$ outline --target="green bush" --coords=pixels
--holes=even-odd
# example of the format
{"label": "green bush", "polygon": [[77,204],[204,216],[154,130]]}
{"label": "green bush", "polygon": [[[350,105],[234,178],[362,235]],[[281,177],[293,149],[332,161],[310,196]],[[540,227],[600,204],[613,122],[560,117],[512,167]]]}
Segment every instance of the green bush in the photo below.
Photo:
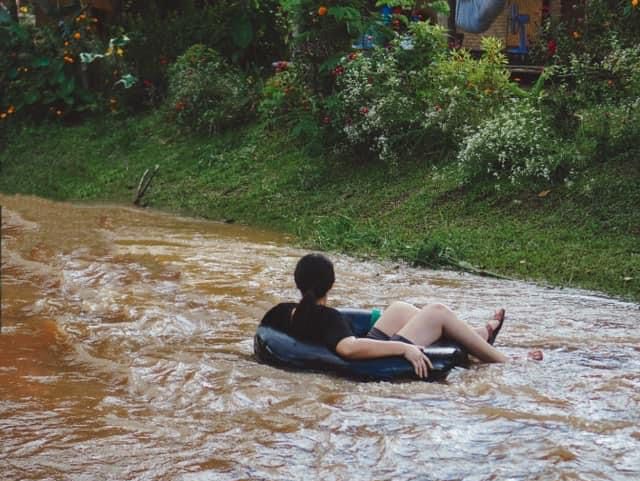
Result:
{"label": "green bush", "polygon": [[612,159],[630,161],[640,164],[640,145],[637,141],[640,137],[640,95],[634,99],[619,105],[595,105],[577,112],[576,116],[580,121],[574,141],[591,163],[604,162]]}
{"label": "green bush", "polygon": [[510,80],[510,73],[506,67],[507,59],[503,53],[504,47],[500,40],[486,36],[482,41],[483,54],[480,59],[474,59],[466,49],[450,50],[447,57],[430,65],[421,73],[422,77],[416,87],[416,94],[425,105],[425,114],[422,121],[423,128],[430,129],[437,128],[443,133],[448,144],[454,146],[466,136],[467,132],[492,115],[509,99],[517,95],[515,86]]}
{"label": "green bush", "polygon": [[351,50],[352,43],[365,31],[367,11],[370,6],[366,0],[327,0],[320,2],[316,0],[280,0],[291,23],[290,28],[292,35],[293,57],[298,64],[303,80],[317,93],[329,94],[332,84],[332,74],[341,57]]}
{"label": "green bush", "polygon": [[349,54],[336,69],[336,93],[325,101],[327,123],[332,127],[335,138],[333,144],[337,150],[356,155],[360,159],[372,158],[394,163],[399,160],[401,152],[409,156],[415,136],[418,126],[419,108],[414,95],[410,91],[406,73],[401,70],[394,54],[394,49],[377,48],[368,54],[354,53]]}
{"label": "green bush", "polygon": [[130,0],[125,3],[121,23],[122,28],[130,33],[129,56],[133,59],[136,73],[145,88],[144,99],[146,104],[154,104],[163,99],[167,92],[168,80],[168,67],[193,44],[201,44],[215,49],[225,58],[246,71],[260,71],[271,68],[271,63],[286,56],[286,23],[277,0],[244,1],[230,0],[207,2],[200,6],[193,1],[178,2]]}
{"label": "green bush", "polygon": [[38,120],[48,117],[57,118],[67,118],[86,111],[118,111],[121,107],[124,94],[135,82],[136,78],[128,73],[125,47],[129,41],[125,34],[111,39],[108,44],[103,41],[99,32],[98,19],[82,13],[59,19],[56,29],[16,23],[0,9],[0,121],[3,113]]}
{"label": "green bush", "polygon": [[435,25],[428,22],[421,21],[410,23],[408,29],[410,36],[410,48],[398,50],[396,55],[401,67],[406,70],[421,70],[436,61],[440,60],[446,55],[448,45],[447,30],[443,27],[439,25]]}
{"label": "green bush", "polygon": [[169,69],[169,91],[168,104],[171,115],[178,124],[204,132],[210,133],[230,127],[249,117],[252,110],[252,97],[246,77],[235,67],[231,65],[214,50],[203,45],[197,44],[188,49]]}
{"label": "green bush", "polygon": [[493,178],[499,181],[507,181],[516,184],[529,180],[555,181],[565,176],[574,166],[579,157],[573,152],[566,148],[554,134],[539,108],[530,101],[522,100],[512,100],[495,115],[481,122],[475,131],[464,139],[457,158],[466,182],[480,178]]}
{"label": "green bush", "polygon": [[261,94],[261,99],[258,109],[262,119],[269,124],[287,122],[293,120],[290,116],[298,110],[310,110],[312,93],[300,79],[300,74],[295,66],[285,61],[279,61],[277,65],[275,74],[265,81]]}
{"label": "green bush", "polygon": [[63,33],[44,28],[40,28],[18,24],[0,7],[0,121],[4,121],[13,116],[29,117],[37,120],[48,116],[55,117],[62,117],[73,113],[98,108],[96,96],[89,91],[89,79],[79,66],[80,62],[78,54],[82,49],[95,43],[95,36],[91,27],[74,19],[64,25]]}

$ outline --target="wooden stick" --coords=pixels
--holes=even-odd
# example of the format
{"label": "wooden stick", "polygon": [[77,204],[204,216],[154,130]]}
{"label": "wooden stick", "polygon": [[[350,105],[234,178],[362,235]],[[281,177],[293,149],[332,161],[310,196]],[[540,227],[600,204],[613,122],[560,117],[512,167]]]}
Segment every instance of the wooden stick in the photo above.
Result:
{"label": "wooden stick", "polygon": [[156,164],[153,171],[150,171],[150,169],[146,169],[141,178],[139,182],[136,194],[133,200],[134,205],[140,205],[142,198],[146,192],[150,185],[153,178],[159,169],[159,165]]}

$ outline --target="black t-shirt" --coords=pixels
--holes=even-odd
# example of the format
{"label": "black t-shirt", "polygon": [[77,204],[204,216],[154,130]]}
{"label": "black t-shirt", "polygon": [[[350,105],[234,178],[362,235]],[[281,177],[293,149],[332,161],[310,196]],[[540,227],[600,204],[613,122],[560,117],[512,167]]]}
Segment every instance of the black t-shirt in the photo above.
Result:
{"label": "black t-shirt", "polygon": [[315,305],[313,315],[292,321],[292,310],[297,307],[297,303],[280,303],[268,311],[261,321],[261,325],[272,327],[305,342],[323,345],[335,352],[336,345],[343,339],[354,335],[349,324],[336,309],[320,305]]}

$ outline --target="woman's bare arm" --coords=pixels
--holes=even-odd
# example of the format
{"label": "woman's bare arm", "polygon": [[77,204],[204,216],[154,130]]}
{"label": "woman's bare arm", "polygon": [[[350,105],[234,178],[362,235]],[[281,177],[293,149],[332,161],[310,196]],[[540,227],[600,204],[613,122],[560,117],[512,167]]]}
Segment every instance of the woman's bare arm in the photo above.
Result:
{"label": "woman's bare arm", "polygon": [[426,377],[428,373],[428,369],[432,368],[431,362],[418,346],[398,341],[383,341],[364,338],[358,338],[351,336],[339,341],[336,347],[337,354],[348,359],[366,359],[393,356],[403,356],[412,364],[416,373],[420,377]]}

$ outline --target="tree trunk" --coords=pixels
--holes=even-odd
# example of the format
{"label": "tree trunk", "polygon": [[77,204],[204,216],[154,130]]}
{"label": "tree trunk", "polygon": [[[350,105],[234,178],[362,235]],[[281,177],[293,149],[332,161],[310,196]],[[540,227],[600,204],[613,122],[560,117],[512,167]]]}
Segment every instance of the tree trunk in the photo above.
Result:
{"label": "tree trunk", "polygon": [[18,21],[18,10],[17,1],[13,0],[11,0],[7,2],[8,9],[11,16],[17,23]]}

